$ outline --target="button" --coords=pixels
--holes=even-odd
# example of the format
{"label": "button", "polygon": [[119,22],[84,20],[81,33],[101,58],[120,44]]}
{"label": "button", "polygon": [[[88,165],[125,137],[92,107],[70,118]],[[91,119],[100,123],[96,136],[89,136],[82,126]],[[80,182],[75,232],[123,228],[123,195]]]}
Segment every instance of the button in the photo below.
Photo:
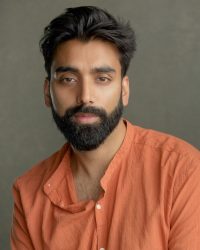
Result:
{"label": "button", "polygon": [[[96,208],[99,209],[101,209],[101,205],[100,204],[96,204]],[[103,248],[99,249],[102,250],[103,250]]]}

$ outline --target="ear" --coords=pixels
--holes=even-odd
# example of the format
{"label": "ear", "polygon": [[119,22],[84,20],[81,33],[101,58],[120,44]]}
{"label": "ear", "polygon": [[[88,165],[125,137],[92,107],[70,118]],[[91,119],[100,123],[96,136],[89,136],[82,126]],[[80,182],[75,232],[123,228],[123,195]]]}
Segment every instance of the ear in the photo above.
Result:
{"label": "ear", "polygon": [[129,80],[128,76],[124,76],[122,80],[122,101],[124,106],[127,106],[128,105],[129,97]]}
{"label": "ear", "polygon": [[51,106],[51,102],[50,89],[50,83],[48,79],[46,78],[44,82],[44,98],[45,104],[48,108],[49,107]]}

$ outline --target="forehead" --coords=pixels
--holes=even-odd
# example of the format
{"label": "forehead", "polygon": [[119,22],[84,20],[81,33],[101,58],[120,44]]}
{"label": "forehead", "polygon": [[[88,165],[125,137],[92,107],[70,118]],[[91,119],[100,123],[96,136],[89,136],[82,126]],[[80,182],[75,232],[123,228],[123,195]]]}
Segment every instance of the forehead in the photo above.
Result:
{"label": "forehead", "polygon": [[52,70],[54,70],[58,67],[63,66],[72,66],[78,68],[80,71],[89,70],[92,68],[99,67],[106,65],[114,68],[116,72],[121,72],[120,58],[119,53],[116,47],[111,43],[100,40],[80,41],[75,39],[63,43],[58,46],[55,51],[52,62]]}

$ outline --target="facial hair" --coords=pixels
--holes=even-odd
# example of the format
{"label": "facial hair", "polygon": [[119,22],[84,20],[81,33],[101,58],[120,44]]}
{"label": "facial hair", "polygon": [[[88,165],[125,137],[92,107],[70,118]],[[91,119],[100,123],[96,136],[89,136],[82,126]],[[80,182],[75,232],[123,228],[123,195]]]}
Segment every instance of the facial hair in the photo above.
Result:
{"label": "facial hair", "polygon": [[[76,149],[80,151],[88,151],[93,150],[99,147],[112,132],[115,129],[119,122],[123,112],[123,106],[122,99],[121,96],[117,105],[109,115],[104,109],[91,106],[82,105],[70,108],[65,112],[64,116],[60,116],[54,109],[53,105],[51,105],[52,115],[55,122],[57,126],[60,131],[64,136],[69,143]],[[93,114],[99,117],[99,121],[92,124],[81,124],[76,122],[73,118],[75,114],[80,113],[88,113]]]}

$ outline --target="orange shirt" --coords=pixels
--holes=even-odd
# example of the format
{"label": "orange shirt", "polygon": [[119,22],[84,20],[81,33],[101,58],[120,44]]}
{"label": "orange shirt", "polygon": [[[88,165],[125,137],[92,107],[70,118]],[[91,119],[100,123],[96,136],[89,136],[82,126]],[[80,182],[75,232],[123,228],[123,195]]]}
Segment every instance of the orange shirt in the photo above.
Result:
{"label": "orange shirt", "polygon": [[199,151],[182,140],[166,134],[134,126],[127,121],[127,131],[123,143],[111,162],[100,182],[104,191],[97,201],[92,200],[78,201],[72,173],[70,167],[70,148],[68,144],[64,145],[59,151],[33,168],[16,180],[13,191],[14,195],[14,208],[11,238],[12,249],[22,250],[26,249],[47,250],[164,250],[200,250],[200,155]]}

